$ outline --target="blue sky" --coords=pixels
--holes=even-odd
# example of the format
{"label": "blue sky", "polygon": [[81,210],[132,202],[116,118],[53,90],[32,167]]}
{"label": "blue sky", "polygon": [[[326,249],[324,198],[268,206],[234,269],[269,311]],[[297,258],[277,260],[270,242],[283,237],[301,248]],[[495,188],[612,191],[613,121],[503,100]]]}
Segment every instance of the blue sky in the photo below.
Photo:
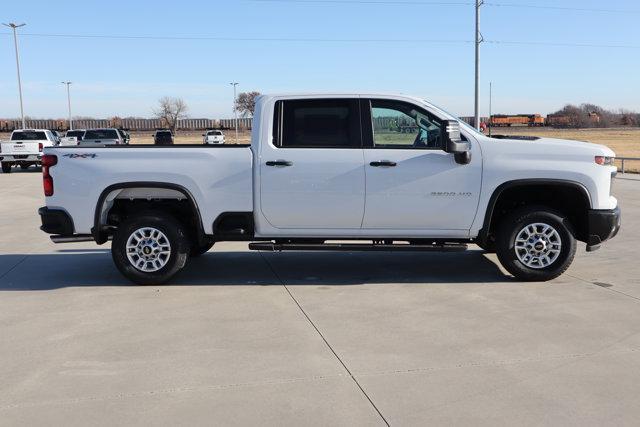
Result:
{"label": "blue sky", "polygon": [[[264,93],[305,91],[396,92],[421,96],[459,115],[473,114],[473,44],[474,30],[474,10],[472,5],[417,4],[423,0],[380,3],[300,3],[285,1],[190,1],[170,2],[132,1],[5,1],[0,12],[1,22],[27,22],[19,37],[25,113],[32,117],[66,117],[66,92],[60,80],[72,80],[73,115],[101,117],[122,116],[149,116],[160,96],[180,96],[189,104],[191,117],[231,117],[232,92],[229,82],[238,81],[240,91],[257,90]],[[626,13],[487,6],[482,7],[482,32],[485,40],[633,46],[637,48],[583,47],[486,43],[481,48],[481,113],[488,113],[488,84],[493,81],[493,113],[549,113],[567,103],[591,102],[607,107],[640,110],[640,6],[637,0],[565,0],[496,0],[491,3],[622,10]],[[18,117],[19,111],[13,44],[7,27],[1,27],[0,44],[0,117]],[[205,40],[118,39],[104,38],[49,37],[41,34],[129,36],[210,37]],[[429,40],[451,40],[463,42],[444,43]],[[462,0],[442,0],[442,2],[467,3]]]}

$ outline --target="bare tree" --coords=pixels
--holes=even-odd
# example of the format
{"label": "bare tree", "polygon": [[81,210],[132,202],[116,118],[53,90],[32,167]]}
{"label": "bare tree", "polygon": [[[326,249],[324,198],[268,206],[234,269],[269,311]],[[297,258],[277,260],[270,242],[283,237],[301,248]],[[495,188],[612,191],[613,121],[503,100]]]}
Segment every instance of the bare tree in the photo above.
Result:
{"label": "bare tree", "polygon": [[178,120],[187,117],[186,113],[188,108],[185,102],[181,98],[163,97],[158,102],[158,108],[153,110],[155,116],[163,121],[171,131],[175,133]]}
{"label": "bare tree", "polygon": [[256,100],[260,93],[256,91],[246,92],[240,93],[237,97],[235,105],[236,110],[244,117],[253,116],[255,110]]}

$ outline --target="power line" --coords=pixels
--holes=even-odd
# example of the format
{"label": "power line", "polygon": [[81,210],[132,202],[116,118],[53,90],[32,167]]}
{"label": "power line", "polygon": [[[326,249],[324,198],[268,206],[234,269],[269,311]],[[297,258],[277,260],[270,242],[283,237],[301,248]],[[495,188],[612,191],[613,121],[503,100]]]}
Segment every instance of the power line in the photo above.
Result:
{"label": "power line", "polygon": [[601,44],[579,43],[546,42],[540,41],[521,41],[499,40],[484,40],[487,43],[498,45],[498,44],[513,45],[524,45],[541,46],[564,47],[601,48],[630,49],[640,49],[640,45],[609,44]]}
{"label": "power line", "polygon": [[[308,4],[310,5],[315,4],[370,5],[396,5],[441,6],[472,6],[476,3],[468,1],[456,1],[450,2],[440,1],[400,0],[396,1],[382,0],[244,0],[259,3],[283,3]],[[570,11],[601,13],[619,13],[623,14],[632,13],[640,13],[640,10],[613,9],[603,8],[592,8],[561,6],[552,6],[533,4],[505,3],[495,2],[487,2],[483,5],[491,7],[538,9],[547,10]]]}
{"label": "power line", "polygon": [[[344,38],[318,38],[276,37],[237,37],[215,36],[167,36],[145,35],[118,35],[96,34],[72,34],[50,33],[22,33],[23,36],[49,38],[103,39],[128,40],[164,40],[187,41],[228,41],[251,42],[305,42],[328,43],[437,43],[447,44],[466,43],[473,43],[473,40],[437,39],[416,39],[412,38],[406,39]],[[1,33],[5,35],[10,35],[10,33]]]}
{"label": "power line", "polygon": [[474,3],[467,1],[448,2],[444,1],[431,1],[409,0],[387,1],[389,0],[310,0],[244,0],[246,1],[266,3],[287,3],[310,4],[342,4],[347,5],[351,4],[358,5],[360,4],[365,5],[431,5],[454,6],[462,6],[473,5]]}
{"label": "power line", "polygon": [[[309,38],[287,37],[233,37],[204,35],[198,36],[171,36],[149,35],[79,34],[45,33],[21,33],[21,37],[58,38],[83,39],[135,40],[152,40],[195,41],[232,41],[241,42],[308,43],[387,43],[392,44],[411,43],[418,44],[422,43],[429,44],[473,44],[475,40],[457,39],[431,39],[409,38],[386,39],[366,38]],[[517,45],[531,45],[563,47],[605,48],[628,49],[640,49],[640,45],[632,45],[617,43],[568,43],[556,42],[508,40],[483,40],[484,43],[492,44]],[[12,33],[2,31],[1,35],[10,36]]]}
{"label": "power line", "polygon": [[530,4],[501,3],[495,3],[489,2],[484,5],[491,7],[518,8],[539,9],[569,11],[589,12],[600,13],[640,13],[640,10],[609,9],[605,8],[591,8],[556,6],[550,6]]}

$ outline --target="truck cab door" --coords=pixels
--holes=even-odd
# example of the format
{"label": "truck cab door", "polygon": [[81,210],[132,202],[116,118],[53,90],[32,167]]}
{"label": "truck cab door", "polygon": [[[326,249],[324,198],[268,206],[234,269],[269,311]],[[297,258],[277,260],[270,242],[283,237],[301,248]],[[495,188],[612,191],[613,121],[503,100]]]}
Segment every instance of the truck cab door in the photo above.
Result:
{"label": "truck cab door", "polygon": [[273,136],[270,141],[262,141],[259,160],[260,176],[260,211],[270,226],[276,229],[287,229],[290,236],[292,229],[299,229],[302,234],[309,234],[308,230],[317,230],[310,234],[331,234],[330,230],[360,229],[364,211],[364,198],[365,177],[360,122],[359,102],[357,98],[316,99],[297,99],[276,101],[273,122]]}
{"label": "truck cab door", "polygon": [[443,150],[444,137],[443,120],[421,107],[404,101],[380,99],[362,99],[366,184],[366,199],[363,229],[380,230],[395,230],[394,234],[401,234],[406,230],[413,236],[437,237],[441,235],[466,237],[476,213],[481,187],[482,161],[480,151],[475,141],[471,141],[471,161],[467,164],[458,164],[453,155]]}

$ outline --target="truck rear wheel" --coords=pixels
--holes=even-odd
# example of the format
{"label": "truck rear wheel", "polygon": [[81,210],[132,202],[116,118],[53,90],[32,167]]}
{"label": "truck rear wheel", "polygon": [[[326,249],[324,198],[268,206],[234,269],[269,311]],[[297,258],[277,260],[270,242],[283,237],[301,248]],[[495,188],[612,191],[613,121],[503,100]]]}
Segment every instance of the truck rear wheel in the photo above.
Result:
{"label": "truck rear wheel", "polygon": [[6,162],[2,162],[1,164],[1,168],[3,173],[11,173],[11,167],[12,167],[11,163]]}
{"label": "truck rear wheel", "polygon": [[496,238],[496,252],[501,263],[516,279],[526,281],[546,281],[554,279],[566,271],[571,264],[575,255],[577,244],[572,227],[568,220],[560,214],[545,207],[529,207],[518,210],[504,220],[498,231]]}
{"label": "truck rear wheel", "polygon": [[117,229],[112,244],[112,257],[119,271],[132,282],[143,285],[158,285],[166,282],[184,267],[189,256],[190,244],[187,233],[183,225],[173,217],[165,214],[153,213],[143,213],[125,220]]}

